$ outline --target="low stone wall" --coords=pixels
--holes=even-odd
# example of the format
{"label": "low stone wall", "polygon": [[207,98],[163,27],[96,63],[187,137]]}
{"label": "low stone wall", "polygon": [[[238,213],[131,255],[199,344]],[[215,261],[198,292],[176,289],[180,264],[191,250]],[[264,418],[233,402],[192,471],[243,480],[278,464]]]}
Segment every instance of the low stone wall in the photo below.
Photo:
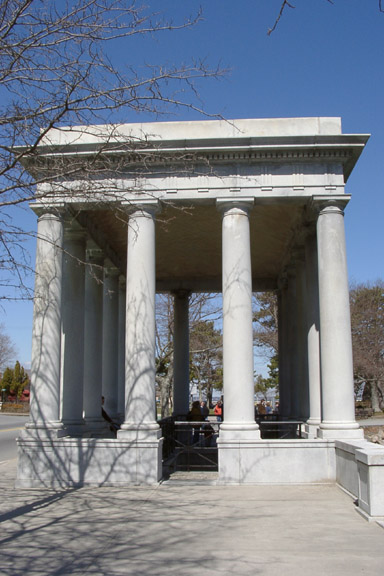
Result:
{"label": "low stone wall", "polygon": [[369,520],[384,520],[384,447],[367,441],[349,442],[336,441],[336,472],[337,482],[350,493],[358,499],[358,511]]}
{"label": "low stone wall", "polygon": [[162,464],[161,460],[162,446],[162,439],[150,442],[135,442],[119,439],[75,438],[50,438],[49,436],[37,438],[24,432],[24,436],[18,437],[18,466],[16,486],[21,488],[40,487],[61,487],[91,485],[101,486],[110,485],[127,485],[154,484],[158,483],[162,475]]}
{"label": "low stone wall", "polygon": [[264,440],[240,443],[224,441],[219,438],[218,442],[219,452],[219,482],[223,484],[286,484],[323,483],[336,482],[335,446],[333,441],[316,439],[276,440]]}

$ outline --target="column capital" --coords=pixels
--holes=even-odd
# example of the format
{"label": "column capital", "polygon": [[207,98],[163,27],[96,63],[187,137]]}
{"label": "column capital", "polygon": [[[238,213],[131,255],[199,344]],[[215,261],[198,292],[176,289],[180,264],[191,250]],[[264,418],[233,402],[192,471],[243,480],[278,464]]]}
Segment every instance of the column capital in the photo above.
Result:
{"label": "column capital", "polygon": [[116,277],[121,275],[121,273],[120,269],[115,266],[107,257],[104,261],[104,273],[105,277]]}
{"label": "column capital", "polygon": [[217,209],[222,213],[223,217],[228,214],[235,215],[248,215],[252,209],[254,205],[254,197],[237,197],[232,199],[227,198],[217,199],[216,204]]}
{"label": "column capital", "polygon": [[54,205],[48,205],[40,201],[30,204],[30,207],[36,215],[40,218],[44,216],[55,216],[60,219],[64,216],[66,209],[66,205],[63,203],[58,203]]}
{"label": "column capital", "polygon": [[344,194],[342,195],[331,195],[327,196],[319,195],[314,195],[311,200],[310,207],[314,214],[318,216],[322,214],[330,213],[337,214],[344,214],[344,210],[350,199],[351,195]]}
{"label": "column capital", "polygon": [[149,199],[145,199],[134,201],[122,202],[121,206],[126,212],[130,216],[134,215],[137,216],[147,216],[149,213],[152,217],[161,211],[161,204],[159,200],[154,199]]}
{"label": "column capital", "polygon": [[124,275],[120,274],[119,279],[119,289],[124,291],[125,293],[126,287],[126,277]]}
{"label": "column capital", "polygon": [[91,240],[87,239],[86,252],[86,258],[88,263],[103,266],[104,260],[104,251],[100,248]]}
{"label": "column capital", "polygon": [[84,241],[87,237],[87,232],[77,221],[70,217],[64,219],[64,229],[65,239],[76,242],[77,241]]}

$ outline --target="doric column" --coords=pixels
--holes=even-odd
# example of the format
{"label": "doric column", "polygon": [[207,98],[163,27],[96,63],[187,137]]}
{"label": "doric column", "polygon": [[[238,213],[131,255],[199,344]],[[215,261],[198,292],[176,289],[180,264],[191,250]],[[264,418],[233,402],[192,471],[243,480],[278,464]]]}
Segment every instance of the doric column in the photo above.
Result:
{"label": "doric column", "polygon": [[155,214],[158,207],[154,201],[147,204],[142,203],[130,214],[128,226],[127,267],[126,284],[126,363],[125,380],[126,384],[125,395],[125,421],[117,435],[139,440],[148,440],[159,437],[160,433],[156,417],[155,390],[155,256]]}
{"label": "doric column", "polygon": [[309,415],[308,368],[307,319],[306,315],[307,309],[305,262],[305,257],[304,250],[300,249],[296,251],[296,274],[297,326],[297,378],[298,400],[298,415],[300,419],[306,420]]}
{"label": "doric column", "polygon": [[84,417],[88,428],[101,428],[104,424],[101,414],[102,378],[101,380],[102,368],[102,338],[103,316],[103,266],[104,258],[103,251],[98,248],[89,242],[87,250],[86,261],[85,286],[85,307],[84,330]]}
{"label": "doric column", "polygon": [[317,231],[320,317],[320,337],[322,392],[322,421],[319,432],[321,438],[354,438],[363,436],[355,420],[351,329],[350,320],[349,298],[344,225],[344,207],[350,198],[339,196],[325,199],[320,197],[314,199],[318,208]]}
{"label": "doric column", "polygon": [[62,428],[59,419],[60,393],[60,366],[61,332],[62,269],[63,229],[63,223],[61,218],[57,213],[39,212],[35,209],[39,215],[37,231],[36,266],[32,347],[31,384],[30,421],[26,426],[28,428],[55,429]]}
{"label": "doric column", "polygon": [[288,333],[289,323],[287,293],[287,278],[284,276],[280,278],[279,284],[278,305],[278,340],[279,350],[278,354],[279,360],[279,414],[286,418],[290,413],[290,395],[289,372],[289,353],[288,355],[289,346]]}
{"label": "doric column", "polygon": [[103,302],[103,319],[102,342],[102,393],[105,399],[104,408],[109,416],[114,419],[117,417],[118,409],[118,322],[119,296],[119,270],[106,260],[104,271]]}
{"label": "doric column", "polygon": [[189,291],[181,290],[174,293],[174,332],[173,336],[174,352],[174,376],[173,399],[173,411],[174,415],[184,415],[188,413],[189,407]]}
{"label": "doric column", "polygon": [[126,282],[124,276],[119,276],[118,317],[118,421],[124,421],[125,411],[125,344],[126,310]]}
{"label": "doric column", "polygon": [[220,438],[226,440],[256,439],[261,436],[254,418],[253,330],[252,323],[252,283],[249,214],[253,201],[248,200],[242,201],[236,201],[217,204],[223,213],[222,226],[223,319],[223,362],[224,384],[224,422],[221,426],[220,433]]}
{"label": "doric column", "polygon": [[317,435],[317,430],[321,421],[321,388],[320,365],[319,315],[319,301],[318,278],[317,251],[316,236],[317,235],[313,234],[307,237],[306,244],[306,279],[307,301],[307,334],[308,356],[309,399],[309,418],[306,424],[306,431],[309,436],[313,437]]}
{"label": "doric column", "polygon": [[69,434],[78,434],[84,425],[83,414],[83,389],[84,367],[84,307],[85,285],[85,232],[74,222],[70,222],[65,226],[64,237],[63,282],[62,319],[62,421]]}

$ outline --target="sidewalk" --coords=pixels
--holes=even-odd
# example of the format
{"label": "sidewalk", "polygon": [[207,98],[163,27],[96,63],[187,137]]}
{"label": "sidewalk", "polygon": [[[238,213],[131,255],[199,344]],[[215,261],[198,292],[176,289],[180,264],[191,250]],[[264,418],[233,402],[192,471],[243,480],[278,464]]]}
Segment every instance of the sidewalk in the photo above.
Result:
{"label": "sidewalk", "polygon": [[383,572],[384,550],[384,529],[377,524],[366,522],[355,510],[351,498],[335,486],[229,486],[203,485],[196,479],[166,482],[157,487],[85,488],[61,491],[43,490],[17,490],[13,488],[16,468],[16,459],[0,465],[0,506],[1,528],[0,572],[2,576],[64,576],[68,575],[119,576],[232,576],[253,575],[313,576],[360,575],[381,576]]}

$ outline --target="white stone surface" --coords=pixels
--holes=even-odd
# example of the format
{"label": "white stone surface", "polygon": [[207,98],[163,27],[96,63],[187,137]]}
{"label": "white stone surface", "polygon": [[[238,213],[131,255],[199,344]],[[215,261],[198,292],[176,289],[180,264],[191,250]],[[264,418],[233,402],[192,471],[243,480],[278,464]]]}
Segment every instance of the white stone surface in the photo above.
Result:
{"label": "white stone surface", "polygon": [[144,139],[153,140],[168,140],[173,141],[191,139],[238,138],[251,137],[286,136],[337,135],[341,134],[341,119],[337,117],[309,117],[306,118],[237,119],[231,120],[193,121],[122,124],[118,125],[82,126],[65,127],[58,129],[52,129],[42,140],[41,145],[61,145],[76,144],[77,146],[104,142],[107,134],[115,142],[124,141],[128,138],[138,142]]}
{"label": "white stone surface", "polygon": [[320,333],[322,390],[322,420],[318,436],[336,439],[341,438],[358,438],[364,436],[355,420],[353,384],[353,370],[348,277],[347,270],[343,206],[345,201],[333,202],[331,198],[328,202],[322,202],[317,222],[317,230],[319,278]]}
{"label": "white stone surface", "polygon": [[327,482],[334,482],[336,476],[334,443],[320,440],[282,440],[251,442],[246,443],[226,442],[219,439],[219,482],[223,484],[281,484]]}
{"label": "white stone surface", "polygon": [[53,213],[45,213],[39,217],[37,233],[36,266],[32,344],[31,386],[30,423],[26,426],[47,428],[54,427],[62,427],[59,423],[61,327],[62,268],[63,226],[61,218]]}
{"label": "white stone surface", "polygon": [[309,428],[307,433],[317,435],[317,429],[321,421],[321,385],[320,362],[319,313],[319,303],[317,253],[316,237],[313,235],[306,240],[306,277],[307,299],[307,330],[308,364],[309,396],[309,417],[307,424]]}
{"label": "white stone surface", "polygon": [[139,438],[141,429],[146,438],[149,430],[158,431],[159,427],[156,421],[155,390],[155,226],[154,215],[157,209],[157,205],[153,204],[138,209],[130,215],[128,229],[128,241],[126,303],[126,367],[125,420],[119,432],[120,436],[131,431],[130,437]]}
{"label": "white stone surface", "polygon": [[359,507],[371,517],[384,519],[384,447],[370,443],[366,443],[365,447],[356,450],[356,459],[358,468],[359,486]]}
{"label": "white stone surface", "polygon": [[106,265],[104,269],[103,298],[103,325],[102,336],[103,340],[102,349],[102,391],[105,398],[105,409],[107,413],[112,419],[116,419],[118,414],[118,321],[119,299],[119,271],[116,267]]}
{"label": "white stone surface", "polygon": [[84,426],[83,413],[84,352],[84,309],[85,287],[85,232],[76,226],[65,226],[64,244],[63,271],[62,327],[61,383],[62,387],[61,392],[61,417],[65,428],[69,431],[78,432]]}
{"label": "white stone surface", "polygon": [[102,373],[102,336],[103,314],[103,254],[101,250],[89,250],[87,254],[87,261],[85,283],[84,327],[84,418],[88,429],[99,428],[104,424],[101,419]]}
{"label": "white stone surface", "polygon": [[37,487],[60,487],[89,484],[98,486],[120,484],[128,485],[155,484],[160,480],[162,473],[161,460],[162,440],[157,440],[150,442],[136,442],[132,444],[129,440],[73,438],[62,438],[58,440],[30,437],[24,434],[18,441],[19,462],[18,467],[17,486],[26,488]]}
{"label": "white stone surface", "polygon": [[250,250],[249,223],[248,213],[253,204],[245,201],[221,205],[220,208],[223,212],[222,232],[223,238],[223,348],[224,402],[224,422],[221,427],[220,436],[227,439],[255,438],[259,437],[258,425],[254,421],[253,345],[252,308],[252,284]]}

